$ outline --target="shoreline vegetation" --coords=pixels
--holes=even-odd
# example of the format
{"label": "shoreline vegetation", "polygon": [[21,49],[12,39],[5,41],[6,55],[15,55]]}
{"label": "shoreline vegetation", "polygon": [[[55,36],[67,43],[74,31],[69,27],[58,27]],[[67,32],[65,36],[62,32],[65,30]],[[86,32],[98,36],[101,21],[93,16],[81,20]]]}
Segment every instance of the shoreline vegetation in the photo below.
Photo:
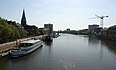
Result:
{"label": "shoreline vegetation", "polygon": [[33,31],[27,31],[21,24],[17,23],[14,21],[8,21],[5,19],[0,17],[0,44],[6,43],[7,42],[11,42],[16,40],[19,39],[30,37],[42,35],[44,34],[44,30],[39,30],[39,28],[35,29],[37,30],[33,29],[31,30]]}
{"label": "shoreline vegetation", "polygon": [[6,20],[2,18],[0,18],[0,44],[7,42],[13,41],[17,39],[25,37],[27,33],[27,31],[21,28],[18,28],[10,24],[8,24],[7,20]]}

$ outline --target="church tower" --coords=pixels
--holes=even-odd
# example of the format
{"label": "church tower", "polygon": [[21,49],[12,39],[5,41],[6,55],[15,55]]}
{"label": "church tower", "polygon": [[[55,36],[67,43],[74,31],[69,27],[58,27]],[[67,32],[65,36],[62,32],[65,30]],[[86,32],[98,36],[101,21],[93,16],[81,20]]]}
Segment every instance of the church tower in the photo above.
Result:
{"label": "church tower", "polygon": [[26,22],[25,11],[23,8],[23,12],[21,21],[21,25],[25,27],[27,25]]}

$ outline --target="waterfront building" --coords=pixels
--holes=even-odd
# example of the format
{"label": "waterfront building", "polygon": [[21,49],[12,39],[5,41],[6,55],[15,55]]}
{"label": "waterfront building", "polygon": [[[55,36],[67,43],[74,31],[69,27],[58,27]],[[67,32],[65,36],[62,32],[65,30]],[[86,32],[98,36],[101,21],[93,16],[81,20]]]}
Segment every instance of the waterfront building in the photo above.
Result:
{"label": "waterfront building", "polygon": [[14,21],[7,21],[7,23],[14,26],[19,29],[23,29],[23,26],[21,24],[17,23]]}
{"label": "waterfront building", "polygon": [[100,33],[101,36],[105,36],[106,38],[106,36],[110,38],[116,38],[116,25],[112,26],[106,29],[102,29]]}
{"label": "waterfront building", "polygon": [[31,36],[38,35],[39,32],[38,27],[37,27],[34,25],[27,25],[26,17],[25,14],[25,10],[23,10],[23,12],[21,20],[21,24],[28,33],[28,35],[33,35]]}
{"label": "waterfront building", "polygon": [[44,28],[46,29],[46,34],[48,35],[52,35],[53,33],[53,24],[49,24],[51,23],[47,24],[44,24]]}
{"label": "waterfront building", "polygon": [[104,36],[108,36],[108,29],[103,29],[101,30],[99,35]]}
{"label": "waterfront building", "polygon": [[88,28],[89,32],[94,32],[95,30],[95,29],[99,28],[99,25],[95,24],[91,25],[88,25]]}
{"label": "waterfront building", "polygon": [[116,25],[109,27],[108,30],[108,36],[112,37],[116,37]]}
{"label": "waterfront building", "polygon": [[23,8],[23,12],[21,21],[21,25],[25,27],[27,25],[26,22],[25,10]]}
{"label": "waterfront building", "polygon": [[100,27],[97,27],[99,28],[94,29],[94,32],[97,34],[95,35],[99,35],[100,31],[104,28]]}

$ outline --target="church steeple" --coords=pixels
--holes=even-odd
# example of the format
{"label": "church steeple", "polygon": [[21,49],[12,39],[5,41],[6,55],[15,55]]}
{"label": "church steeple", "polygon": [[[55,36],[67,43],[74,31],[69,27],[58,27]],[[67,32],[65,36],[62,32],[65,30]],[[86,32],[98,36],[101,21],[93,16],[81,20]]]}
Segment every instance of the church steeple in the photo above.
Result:
{"label": "church steeple", "polygon": [[27,25],[26,22],[25,11],[23,8],[23,12],[21,21],[21,25],[25,27]]}

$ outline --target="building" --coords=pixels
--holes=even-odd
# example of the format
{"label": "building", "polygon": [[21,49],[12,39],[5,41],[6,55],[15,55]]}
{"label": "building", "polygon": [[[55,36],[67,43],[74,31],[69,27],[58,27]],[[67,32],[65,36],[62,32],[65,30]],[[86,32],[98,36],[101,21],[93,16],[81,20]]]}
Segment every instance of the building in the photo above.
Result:
{"label": "building", "polygon": [[98,36],[100,32],[100,31],[104,29],[101,27],[97,27],[99,28],[94,29],[94,31]]}
{"label": "building", "polygon": [[99,25],[95,24],[91,25],[88,25],[88,31],[91,32],[95,32],[96,29],[99,28]]}
{"label": "building", "polygon": [[25,27],[27,24],[26,25],[26,20],[25,11],[23,10],[22,18],[21,21],[21,25]]}
{"label": "building", "polygon": [[44,28],[46,29],[46,34],[48,35],[52,35],[53,33],[53,24],[49,24],[51,23],[47,24],[44,24]]}
{"label": "building", "polygon": [[14,21],[7,21],[7,23],[14,26],[19,29],[23,29],[23,26],[21,24],[17,23]]}
{"label": "building", "polygon": [[108,30],[108,36],[112,37],[116,37],[116,25],[109,27]]}
{"label": "building", "polygon": [[103,36],[111,38],[116,38],[116,25],[112,26],[107,29],[105,29],[101,30],[100,35]]}
{"label": "building", "polygon": [[70,31],[69,27],[68,29],[65,30]]}
{"label": "building", "polygon": [[25,13],[25,10],[23,10],[23,12],[21,20],[21,24],[28,33],[29,36],[39,35],[39,31],[38,27],[37,27],[34,25],[27,25]]}
{"label": "building", "polygon": [[103,29],[101,30],[99,35],[104,36],[106,36],[104,37],[108,36],[108,29]]}

